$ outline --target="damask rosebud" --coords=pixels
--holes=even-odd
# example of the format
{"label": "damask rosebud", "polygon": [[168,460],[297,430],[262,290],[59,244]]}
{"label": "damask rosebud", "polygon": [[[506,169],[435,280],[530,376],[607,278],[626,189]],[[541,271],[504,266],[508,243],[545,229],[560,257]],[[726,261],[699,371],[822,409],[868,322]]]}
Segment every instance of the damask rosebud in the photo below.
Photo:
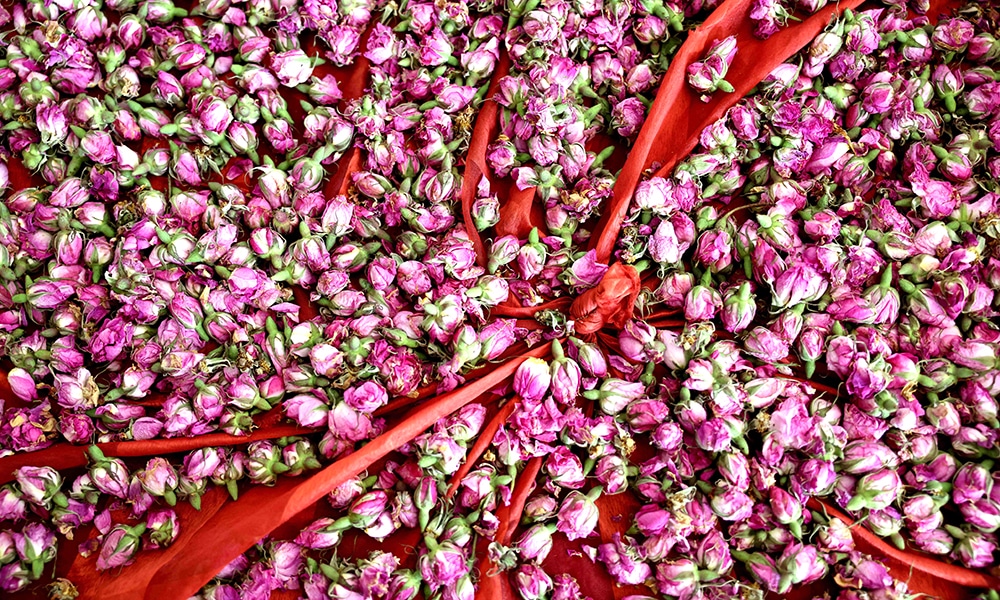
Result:
{"label": "damask rosebud", "polygon": [[657,565],[656,572],[657,589],[660,593],[670,597],[687,598],[693,598],[697,596],[699,587],[699,576],[697,564],[693,560],[683,558],[669,562],[663,562]]}
{"label": "damask rosebud", "polygon": [[125,525],[117,525],[104,535],[97,561],[97,570],[106,570],[131,564],[141,545],[141,537],[147,527],[143,523],[132,527]]}
{"label": "damask rosebud", "polygon": [[589,537],[597,526],[599,511],[591,495],[595,495],[593,491],[587,495],[574,490],[569,493],[561,504],[557,517],[557,530],[565,534],[569,540],[574,540]]}
{"label": "damask rosebud", "polygon": [[49,467],[40,467],[24,466],[15,471],[14,476],[23,499],[35,505],[47,508],[60,492],[62,481],[59,472]]}
{"label": "damask rosebud", "polygon": [[854,511],[864,508],[872,510],[880,510],[888,507],[897,500],[902,489],[902,482],[895,470],[883,469],[866,475],[859,480],[855,488],[854,496],[845,508]]}
{"label": "damask rosebud", "polygon": [[150,544],[150,548],[165,548],[172,544],[180,532],[180,523],[176,513],[170,509],[157,509],[149,511],[147,516],[146,527],[149,534]]}
{"label": "damask rosebud", "polygon": [[540,563],[545,560],[552,548],[553,544],[553,534],[557,530],[555,525],[539,523],[527,529],[517,541],[516,546],[523,560],[531,561]]}
{"label": "damask rosebud", "polygon": [[513,390],[526,401],[540,401],[548,393],[551,382],[551,373],[549,364],[544,360],[537,358],[529,358],[521,363],[514,375]]}
{"label": "damask rosebud", "polygon": [[778,569],[782,576],[778,592],[783,593],[791,586],[819,580],[826,575],[828,567],[825,559],[821,557],[816,546],[804,544],[798,542],[787,545],[777,563]]}
{"label": "damask rosebud", "polygon": [[172,465],[162,457],[156,457],[148,461],[145,468],[135,475],[145,491],[155,497],[163,497],[172,506],[175,501],[174,490],[178,483],[178,474]]}

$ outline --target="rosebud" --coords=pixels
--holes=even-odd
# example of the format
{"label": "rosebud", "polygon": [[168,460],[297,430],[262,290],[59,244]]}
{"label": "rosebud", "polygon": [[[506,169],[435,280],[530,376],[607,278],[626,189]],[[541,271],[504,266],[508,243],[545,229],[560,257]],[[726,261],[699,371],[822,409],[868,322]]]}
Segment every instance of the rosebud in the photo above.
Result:
{"label": "rosebud", "polygon": [[515,572],[514,577],[514,586],[521,599],[528,600],[541,600],[549,598],[553,585],[552,578],[539,566],[531,564],[521,565]]}
{"label": "rosebud", "polygon": [[176,470],[164,459],[159,456],[148,461],[144,470],[138,472],[136,476],[144,490],[154,497],[163,497],[168,504],[172,505],[176,502],[174,491],[178,483],[178,475]]}
{"label": "rosebud", "polygon": [[548,392],[551,382],[550,365],[544,360],[531,357],[521,363],[514,375],[513,390],[526,401],[541,401]]}
{"label": "rosebud", "polygon": [[283,86],[294,87],[308,81],[313,71],[313,63],[311,58],[300,49],[295,49],[273,55],[271,59],[271,68]]}
{"label": "rosebud", "polygon": [[[569,540],[574,540],[589,537],[597,526],[599,515],[598,509],[591,495],[596,495],[593,491],[587,495],[574,490],[569,493],[561,504],[557,517],[557,530],[565,534]],[[595,488],[599,494],[601,488]]]}
{"label": "rosebud", "polygon": [[696,550],[695,555],[698,562],[703,568],[717,575],[722,575],[728,573],[733,565],[729,544],[718,530],[713,530],[701,540]]}
{"label": "rosebud", "polygon": [[556,529],[555,525],[538,523],[525,531],[516,543],[516,546],[522,559],[539,563],[543,562],[551,550],[553,545],[553,540],[552,536]]}
{"label": "rosebud", "polygon": [[156,509],[149,511],[147,516],[146,527],[150,534],[150,548],[165,548],[172,544],[175,539],[179,535],[180,529],[179,519],[174,511],[169,509]]}
{"label": "rosebud", "polygon": [[825,559],[821,557],[816,546],[797,543],[788,544],[777,563],[778,570],[782,575],[779,586],[778,593],[785,593],[790,586],[819,580],[826,575],[828,567]]}
{"label": "rosebud", "polygon": [[62,481],[60,474],[55,470],[49,467],[37,467],[25,466],[15,470],[14,477],[20,490],[22,498],[31,503],[47,509],[60,493]]}
{"label": "rosebud", "polygon": [[671,562],[663,562],[657,565],[656,575],[657,589],[661,594],[672,597],[685,598],[694,598],[698,596],[699,582],[698,564],[689,559],[679,559]]}
{"label": "rosebud", "polygon": [[425,584],[433,590],[443,587],[452,586],[458,582],[468,571],[465,554],[460,547],[450,541],[444,541],[434,549],[420,556],[417,563]]}
{"label": "rosebud", "polygon": [[389,498],[387,493],[380,490],[376,490],[365,494],[356,499],[351,505],[348,516],[355,527],[363,529],[373,525],[383,513],[387,510]]}
{"label": "rosebud", "polygon": [[744,281],[739,288],[730,288],[724,296],[721,317],[724,329],[732,333],[738,333],[746,329],[754,319],[756,312],[756,303],[753,297],[749,282]]}
{"label": "rosebud", "polygon": [[133,527],[125,525],[117,525],[104,535],[97,562],[97,570],[103,570],[125,566],[132,562],[140,547],[142,534],[146,531],[146,525],[140,524]]}
{"label": "rosebud", "polygon": [[587,392],[583,395],[588,397],[596,395],[599,401],[601,410],[606,414],[614,416],[620,413],[632,402],[643,396],[646,392],[646,386],[640,382],[631,382],[615,378],[608,378],[603,381],[599,390],[592,392]]}
{"label": "rosebud", "polygon": [[855,495],[845,508],[854,512],[864,507],[870,510],[878,510],[885,509],[896,501],[902,489],[902,483],[898,474],[893,470],[883,469],[864,476],[859,480],[855,489]]}
{"label": "rosebud", "polygon": [[601,350],[596,345],[588,343],[581,342],[573,338],[572,341],[577,350],[577,359],[584,370],[593,377],[603,378],[607,375],[608,369],[606,358]]}
{"label": "rosebud", "polygon": [[717,488],[716,493],[712,495],[711,503],[712,511],[720,518],[727,521],[732,521],[739,522],[748,519],[753,513],[753,500],[742,491],[731,487],[725,487],[723,488]]}

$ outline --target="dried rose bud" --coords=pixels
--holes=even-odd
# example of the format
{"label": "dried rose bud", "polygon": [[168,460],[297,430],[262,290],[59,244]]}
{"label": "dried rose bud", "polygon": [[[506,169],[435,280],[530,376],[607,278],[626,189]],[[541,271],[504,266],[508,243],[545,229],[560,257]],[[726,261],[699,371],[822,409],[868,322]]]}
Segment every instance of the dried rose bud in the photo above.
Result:
{"label": "dried rose bud", "polygon": [[139,550],[141,543],[141,537],[146,529],[146,524],[140,524],[133,527],[125,525],[117,525],[104,535],[97,561],[97,570],[105,570],[131,564]]}
{"label": "dried rose bud", "polygon": [[524,400],[533,402],[542,400],[549,391],[551,380],[549,364],[544,360],[536,358],[529,358],[522,362],[515,373],[513,385],[514,391]]}
{"label": "dried rose bud", "polygon": [[565,534],[569,540],[579,539],[588,537],[596,528],[599,515],[594,499],[600,492],[601,488],[595,488],[590,493],[584,494],[575,490],[570,492],[563,501],[558,513],[557,529]]}

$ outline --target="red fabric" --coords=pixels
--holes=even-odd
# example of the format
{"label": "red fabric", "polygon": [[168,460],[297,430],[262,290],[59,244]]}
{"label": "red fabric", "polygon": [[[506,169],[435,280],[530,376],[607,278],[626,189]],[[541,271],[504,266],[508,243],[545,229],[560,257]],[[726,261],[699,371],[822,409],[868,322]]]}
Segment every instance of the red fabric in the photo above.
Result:
{"label": "red fabric", "polygon": [[574,321],[576,332],[583,335],[595,333],[608,324],[621,328],[631,319],[636,299],[641,288],[638,272],[630,265],[615,262],[607,271],[599,284],[580,295],[570,307],[570,314]]}
{"label": "red fabric", "polygon": [[573,300],[565,297],[548,301],[542,304],[535,306],[524,307],[519,305],[516,299],[512,298],[505,303],[491,309],[491,316],[498,317],[534,317],[538,312],[546,310],[564,310]]}
{"label": "red fabric", "polygon": [[500,221],[495,227],[497,236],[512,235],[522,239],[526,238],[534,228],[539,228],[541,232],[546,232],[544,213],[540,203],[535,202],[536,188],[530,187],[522,190],[513,185],[506,201],[501,200],[500,215]]}
{"label": "red fabric", "polygon": [[[314,433],[316,429],[284,424],[260,429],[247,436],[233,436],[223,433],[216,433],[193,437],[105,443],[97,445],[107,456],[118,457],[133,457],[162,455],[188,451],[204,447],[241,445],[254,441]],[[61,471],[85,466],[88,462],[87,447],[68,444],[60,444],[34,453],[18,454],[0,458],[0,485],[13,480],[14,471],[23,466],[49,466]]]}

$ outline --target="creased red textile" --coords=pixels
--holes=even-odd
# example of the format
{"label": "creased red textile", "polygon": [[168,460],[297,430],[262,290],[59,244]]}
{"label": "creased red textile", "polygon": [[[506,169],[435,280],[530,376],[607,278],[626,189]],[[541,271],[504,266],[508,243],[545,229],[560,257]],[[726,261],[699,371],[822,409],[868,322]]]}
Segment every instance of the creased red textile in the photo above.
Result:
{"label": "creased red textile", "polygon": [[488,168],[486,164],[486,152],[489,142],[494,138],[499,127],[498,106],[492,99],[498,90],[500,80],[509,72],[510,60],[505,48],[501,47],[500,58],[487,93],[487,98],[480,108],[467,153],[461,191],[461,200],[463,216],[468,234],[473,243],[479,265],[485,267],[487,262],[485,247],[472,218],[471,207],[475,199],[478,185],[482,177],[488,175]]}
{"label": "creased red textile", "polygon": [[[701,26],[690,32],[687,39],[673,59],[660,87],[643,127],[616,182],[612,199],[595,230],[590,247],[596,250],[598,261],[608,262],[627,213],[632,195],[644,172],[655,164],[659,165],[658,176],[668,172],[696,146],[701,131],[720,117],[779,65],[809,43],[830,21],[832,15],[861,4],[861,0],[842,0],[827,6],[799,22],[792,22],[768,39],[760,40],[752,34],[753,23],[749,18],[750,0],[727,0],[715,10]],[[686,81],[687,67],[693,62],[700,60],[714,40],[726,38],[731,35],[737,36],[738,50],[727,79],[735,89],[734,93],[715,93],[710,102],[704,103]]]}
{"label": "creased red textile", "polygon": [[1000,589],[1000,578],[952,564],[944,563],[920,552],[900,550],[891,545],[829,504],[814,497],[809,499],[808,506],[812,509],[839,519],[850,525],[855,544],[861,551],[883,559],[894,577],[902,581],[909,581],[911,591],[927,594],[931,596],[952,599],[972,597],[975,593],[971,589]]}
{"label": "creased red textile", "polygon": [[575,322],[575,332],[585,335],[597,332],[607,324],[621,328],[632,316],[635,301],[641,288],[638,272],[633,266],[615,262],[608,270],[598,285],[585,292],[574,301],[570,308],[570,314]]}
{"label": "creased red textile", "polygon": [[[255,441],[312,433],[317,430],[288,424],[262,428],[246,436],[234,436],[224,433],[215,433],[194,437],[159,439],[143,441],[111,442],[97,445],[107,456],[123,457],[155,456],[192,450],[203,447],[240,445]],[[88,463],[87,446],[60,444],[34,453],[20,454],[0,458],[0,484],[12,481],[14,471],[23,466],[49,466],[57,470],[61,470],[82,467]]]}
{"label": "creased red textile", "polygon": [[498,236],[512,235],[522,239],[527,237],[534,227],[545,232],[545,220],[543,210],[540,203],[535,202],[536,191],[535,187],[530,187],[520,191],[516,186],[512,186],[509,196],[506,200],[501,202],[500,213],[500,220],[495,229]]}
{"label": "creased red textile", "polygon": [[361,472],[438,421],[487,392],[511,376],[525,358],[543,356],[551,351],[550,345],[543,345],[498,367],[482,378],[450,393],[435,398],[353,454],[343,458],[307,478],[286,478],[271,488],[256,485],[244,493],[238,501],[226,503],[214,512],[204,507],[196,519],[182,523],[180,536],[172,546],[161,552],[145,552],[140,554],[135,564],[119,573],[97,573],[92,564],[74,571],[81,584],[81,600],[120,600],[143,598],[150,600],[184,600],[194,594],[228,563],[283,523],[322,498],[328,492]]}

